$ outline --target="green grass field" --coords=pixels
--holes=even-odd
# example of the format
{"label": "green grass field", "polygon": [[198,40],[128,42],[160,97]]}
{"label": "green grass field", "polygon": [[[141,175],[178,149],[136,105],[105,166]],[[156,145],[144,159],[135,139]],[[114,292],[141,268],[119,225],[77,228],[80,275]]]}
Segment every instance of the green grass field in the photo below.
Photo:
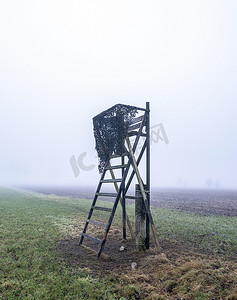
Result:
{"label": "green grass field", "polygon": [[193,246],[208,252],[233,256],[234,258],[237,254],[237,217],[233,217],[210,215],[206,216],[202,215],[174,210],[160,208],[160,209],[153,210],[155,223],[161,238],[165,238],[174,239],[186,245]]}
{"label": "green grass field", "polygon": [[[103,295],[103,299],[117,299],[118,297],[109,291],[114,287],[102,280],[97,280],[88,276],[79,269],[75,270],[65,265],[56,249],[56,244],[59,239],[63,238],[64,232],[61,228],[72,219],[78,212],[78,206],[75,204],[82,201],[54,201],[42,198],[27,196],[8,189],[1,189],[0,196],[0,299],[96,299]],[[89,209],[85,206],[85,210]]]}
{"label": "green grass field", "polygon": [[[183,286],[178,286],[174,283],[176,279],[182,278],[180,269],[176,271],[179,277],[175,278],[175,269],[173,263],[170,279],[166,273],[161,281],[157,276],[163,277],[163,273],[155,273],[154,277],[158,282],[148,294],[144,293],[139,295],[138,289],[145,289],[149,290],[148,286],[135,280],[130,282],[134,288],[130,288],[130,292],[125,288],[126,284],[122,278],[115,282],[105,277],[90,276],[81,268],[66,264],[61,254],[57,249],[59,241],[72,233],[79,218],[83,222],[87,216],[91,201],[65,197],[41,195],[39,194],[6,188],[0,188],[0,299],[140,299],[144,298],[151,299],[174,299],[176,295],[189,295],[190,285],[185,291],[185,287],[194,277],[184,279]],[[158,233],[161,239],[174,239],[181,243],[193,245],[218,254],[223,253],[233,257],[237,248],[237,240],[225,236],[236,237],[237,218],[210,216],[206,217],[164,209],[153,209],[155,224],[157,224]],[[220,288],[219,292],[213,294],[197,291],[194,299],[210,299],[209,295],[222,295],[219,299],[235,299],[235,287],[237,283],[237,274],[236,265],[230,263],[229,274],[224,268],[216,278],[216,286]],[[114,224],[118,226],[121,222],[119,211],[117,212]],[[134,223],[133,214],[133,206],[128,206],[128,212]],[[200,284],[204,286],[210,279],[206,274]],[[226,275],[227,287],[223,286],[222,279]],[[222,234],[210,236],[213,231]],[[165,288],[165,283],[172,286],[172,288]],[[214,276],[210,265],[210,276]],[[204,268],[194,264],[194,268]],[[195,227],[187,227],[188,223]],[[160,265],[164,266],[164,260]],[[159,266],[159,272],[163,268]],[[169,297],[171,290],[173,294]],[[106,204],[110,206],[111,202]],[[159,292],[155,290],[155,286]]]}

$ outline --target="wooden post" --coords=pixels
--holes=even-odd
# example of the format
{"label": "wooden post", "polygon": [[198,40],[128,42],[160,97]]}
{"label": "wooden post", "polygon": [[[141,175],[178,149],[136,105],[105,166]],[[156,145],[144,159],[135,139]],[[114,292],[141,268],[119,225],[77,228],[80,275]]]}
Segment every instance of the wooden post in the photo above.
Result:
{"label": "wooden post", "polygon": [[[146,145],[146,185],[147,195],[146,193],[147,204],[150,210],[150,107],[149,102],[146,102]],[[146,216],[146,248],[149,249],[150,243],[150,223],[148,213]]]}
{"label": "wooden post", "polygon": [[[123,239],[126,239],[126,211],[125,194],[125,182],[123,186],[122,197],[122,209],[123,225]],[[121,164],[124,165],[125,163],[124,156],[122,156],[121,160]],[[123,179],[124,174],[124,170],[123,167],[121,173]]]}
{"label": "wooden post", "polygon": [[136,246],[137,250],[141,251],[145,251],[146,249],[146,210],[140,188],[139,184],[136,184],[135,189],[135,226],[136,242]]}
{"label": "wooden post", "polygon": [[150,210],[150,208],[147,202],[146,194],[145,192],[143,183],[141,178],[140,173],[138,169],[135,157],[133,151],[131,143],[128,136],[127,138],[126,136],[126,140],[130,154],[132,160],[132,164],[137,177],[137,178],[140,188],[144,202],[151,227],[153,234],[155,242],[156,248],[157,250],[161,250],[158,239],[158,237],[155,226],[153,220]]}

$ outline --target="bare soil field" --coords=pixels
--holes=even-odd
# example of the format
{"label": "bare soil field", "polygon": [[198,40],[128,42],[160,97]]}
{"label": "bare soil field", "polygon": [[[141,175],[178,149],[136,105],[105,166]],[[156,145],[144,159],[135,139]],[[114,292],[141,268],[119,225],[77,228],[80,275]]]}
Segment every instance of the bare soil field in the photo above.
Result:
{"label": "bare soil field", "polygon": [[[79,246],[79,238],[73,235],[64,239],[59,242],[58,249],[67,265],[76,269],[77,267],[81,268],[90,276],[94,278],[105,278],[110,282],[114,283],[116,293],[125,293],[127,299],[172,299],[179,300],[184,299],[188,300],[195,299],[237,299],[237,291],[235,288],[237,277],[236,269],[237,265],[235,260],[205,252],[200,252],[193,248],[182,245],[174,241],[162,240],[161,243],[162,252],[156,252],[153,243],[151,249],[145,252],[137,252],[134,241],[130,239],[126,240],[121,239],[122,233],[120,229],[114,229],[110,234],[100,260],[97,259],[97,250],[92,242],[86,239],[82,246]],[[120,246],[124,246],[124,251],[120,251]]]}
{"label": "bare soil field", "polygon": [[200,214],[209,214],[229,216],[237,216],[237,190],[189,190],[181,189],[183,190],[175,189],[161,189],[159,190],[154,190],[151,196],[151,203],[153,206],[180,210],[192,212]]}
{"label": "bare soil field", "polygon": [[[201,214],[210,214],[228,216],[232,217],[237,216],[237,190],[212,190],[190,189],[153,189],[151,192],[151,204],[152,206],[191,212]],[[34,187],[23,187],[31,190],[45,194],[53,194],[63,196],[67,196],[86,199],[93,199],[95,189],[91,188],[59,187]]]}

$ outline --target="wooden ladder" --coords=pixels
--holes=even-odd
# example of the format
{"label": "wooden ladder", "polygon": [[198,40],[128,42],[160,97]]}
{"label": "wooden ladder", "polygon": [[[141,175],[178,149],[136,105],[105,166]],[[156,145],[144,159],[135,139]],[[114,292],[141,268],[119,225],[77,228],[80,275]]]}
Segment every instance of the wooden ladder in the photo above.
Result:
{"label": "wooden ladder", "polygon": [[[103,249],[109,231],[115,214],[118,203],[123,201],[122,197],[122,193],[124,189],[126,179],[128,174],[129,168],[131,165],[131,159],[129,159],[127,164],[115,165],[111,166],[110,161],[105,168],[101,176],[94,198],[83,230],[79,244],[80,245],[82,244],[85,237],[99,244],[99,250],[97,256],[99,258]],[[86,233],[89,223],[94,224],[98,226],[105,227],[105,231],[103,237],[103,239],[99,239],[91,236]],[[110,213],[107,224],[106,224],[92,220],[92,215],[95,210],[105,211]],[[99,197],[106,197],[115,199],[113,207],[109,208],[96,205],[97,201]],[[116,191],[116,193],[109,193],[101,192],[102,185],[108,183],[114,183]],[[113,170],[118,169],[122,170],[123,175],[122,178],[115,178]],[[127,215],[126,218],[132,237],[135,237]],[[109,170],[112,178],[110,179],[104,179],[106,174]],[[109,159],[117,158],[119,156],[113,155]],[[129,156],[129,153],[122,154],[128,156]]]}
{"label": "wooden ladder", "polygon": [[[111,155],[105,168],[104,169],[97,187],[92,204],[80,239],[79,246],[83,243],[84,238],[90,239],[92,241],[100,245],[97,256],[99,258],[103,250],[118,204],[120,202],[123,209],[123,237],[126,238],[126,231],[124,222],[126,221],[130,231],[132,238],[134,238],[134,235],[131,224],[125,210],[125,198],[131,198],[135,199],[135,197],[126,195],[135,173],[137,178],[145,205],[147,216],[148,228],[151,224],[157,250],[159,248],[159,244],[157,235],[151,214],[148,200],[144,190],[144,186],[138,169],[138,164],[139,164],[146,147],[146,143],[145,142],[136,161],[134,154],[140,137],[149,135],[143,133],[143,128],[146,124],[147,120],[146,113],[142,115],[134,119],[130,123],[126,140],[128,152],[118,155],[115,154]],[[99,226],[104,227],[105,229],[102,240],[87,234],[87,230],[90,223]],[[95,210],[104,211],[110,213],[107,224],[93,220],[92,217]],[[104,207],[96,205],[99,197],[107,197],[115,199],[112,208]],[[102,184],[113,183],[116,191],[115,193],[109,193],[101,192]],[[110,160],[121,156],[121,164],[115,165],[111,165]],[[114,172],[117,168],[121,170],[121,178],[116,178]],[[133,170],[127,183],[125,185],[131,165]],[[129,138],[131,136],[136,136],[134,143],[132,145]],[[111,179],[105,179],[106,173],[110,171]],[[124,158],[126,155],[128,159],[126,165]]]}

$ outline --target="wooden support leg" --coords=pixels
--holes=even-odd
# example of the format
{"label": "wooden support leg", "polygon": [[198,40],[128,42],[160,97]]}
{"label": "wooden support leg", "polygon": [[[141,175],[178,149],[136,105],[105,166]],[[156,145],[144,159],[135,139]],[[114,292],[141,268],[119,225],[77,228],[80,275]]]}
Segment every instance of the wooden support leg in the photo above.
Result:
{"label": "wooden support leg", "polygon": [[[125,183],[123,184],[122,195],[122,215],[123,231],[123,239],[126,239],[127,236],[126,231],[126,209],[125,192]],[[121,158],[121,164],[123,165],[125,164],[125,160],[123,155]],[[121,175],[123,179],[124,172],[124,168],[121,169]]]}
{"label": "wooden support leg", "polygon": [[136,237],[136,246],[137,250],[141,251],[145,251],[146,249],[146,210],[142,196],[140,191],[140,187],[139,184],[136,184],[135,189],[135,225],[136,231],[135,229]]}
{"label": "wooden support leg", "polygon": [[126,136],[126,140],[130,154],[132,159],[132,163],[140,188],[141,192],[144,202],[148,216],[153,234],[157,250],[161,250],[158,239],[158,237],[153,220],[147,200],[145,192],[144,187],[136,161],[133,151],[131,143],[128,136],[127,138]]}

